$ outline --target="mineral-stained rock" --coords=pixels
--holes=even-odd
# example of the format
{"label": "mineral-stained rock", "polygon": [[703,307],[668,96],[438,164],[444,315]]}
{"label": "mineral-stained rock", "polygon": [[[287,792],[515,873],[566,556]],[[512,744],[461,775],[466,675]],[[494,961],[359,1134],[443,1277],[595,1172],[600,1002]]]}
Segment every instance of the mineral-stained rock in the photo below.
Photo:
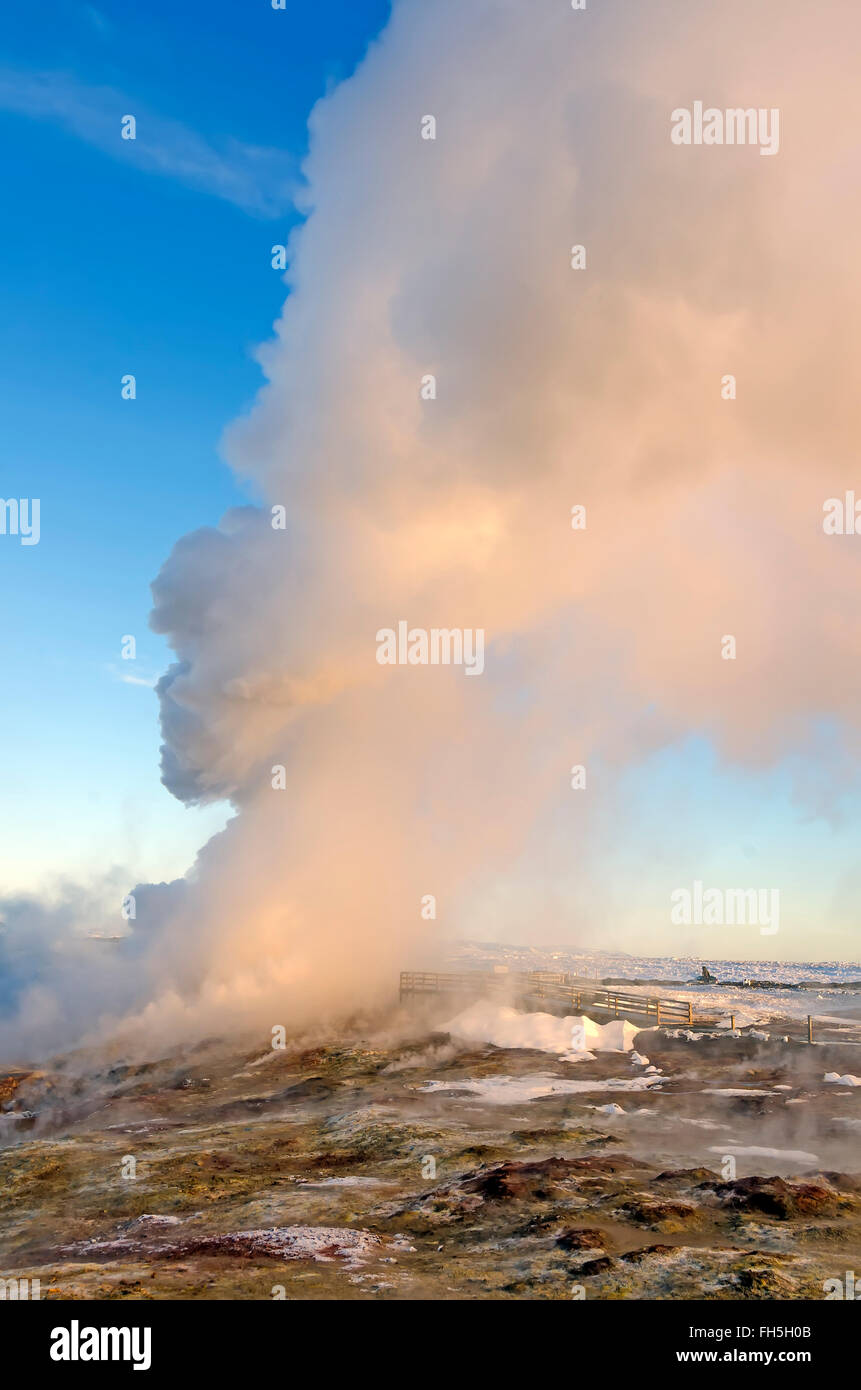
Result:
{"label": "mineral-stained rock", "polygon": [[635,1223],[662,1230],[679,1231],[702,1222],[702,1213],[699,1208],[687,1202],[654,1198],[645,1194],[635,1194],[623,1202],[618,1210]]}
{"label": "mineral-stained rock", "polygon": [[433,1212],[438,1216],[447,1212],[450,1217],[476,1210],[485,1203],[503,1203],[515,1201],[556,1202],[596,1192],[602,1196],[608,1185],[617,1186],[613,1180],[633,1170],[647,1170],[651,1165],[622,1154],[588,1155],[570,1159],[556,1156],[530,1162],[507,1160],[471,1170],[457,1178],[422,1194],[416,1204],[426,1212]]}
{"label": "mineral-stained rock", "polygon": [[632,1263],[640,1263],[649,1257],[673,1254],[678,1247],[662,1244],[656,1244],[629,1251],[621,1256],[622,1260]]}
{"label": "mineral-stained rock", "polygon": [[801,1175],[807,1179],[823,1179],[840,1192],[861,1194],[861,1176],[849,1174],[837,1171],[811,1171]]}
{"label": "mineral-stained rock", "polygon": [[368,1231],[343,1228],[298,1226],[292,1227],[242,1231],[206,1237],[172,1247],[169,1253],[173,1256],[184,1258],[194,1254],[217,1255],[221,1254],[251,1257],[270,1256],[282,1259],[355,1259],[372,1255],[381,1250],[383,1244],[380,1237]]}
{"label": "mineral-stained rock", "polygon": [[43,1073],[18,1069],[0,1072],[0,1105],[4,1105],[12,1100],[19,1086],[25,1081],[32,1082],[43,1078]]}
{"label": "mineral-stained rock", "polygon": [[648,1169],[650,1165],[623,1154],[589,1155],[571,1159],[554,1157],[528,1162],[505,1161],[467,1175],[459,1181],[458,1186],[464,1192],[479,1194],[484,1200],[501,1200],[513,1198],[531,1198],[539,1200],[553,1198],[559,1182],[584,1177],[609,1177],[630,1171]]}
{"label": "mineral-stained rock", "polygon": [[770,1300],[791,1298],[797,1296],[792,1283],[778,1271],[765,1264],[741,1269],[731,1274],[729,1283],[742,1292],[744,1297]]}
{"label": "mineral-stained rock", "polygon": [[461,1150],[457,1153],[457,1158],[459,1162],[466,1161],[470,1162],[479,1161],[490,1156],[494,1153],[494,1148],[489,1145],[477,1144]]}
{"label": "mineral-stained rock", "polygon": [[[817,1124],[817,1172],[725,1182],[710,1146],[718,1140],[680,1122],[694,1118],[709,1125],[728,1118],[723,1097],[709,1109],[708,1089],[783,1084],[782,1072],[742,1074],[711,1057],[706,1039],[668,1062],[675,1070],[658,1107],[660,1127],[626,1121],[624,1139],[606,1132],[587,1102],[561,1093],[542,1104],[464,1104],[409,1084],[429,1080],[460,1090],[467,1062],[426,1055],[424,1037],[407,1078],[388,1068],[405,1050],[375,1052],[347,1038],[300,1056],[300,1047],[261,1064],[262,1038],[190,1058],[187,1051],[138,1066],[121,1054],[74,1057],[67,1070],[52,1062],[49,1089],[29,1075],[0,1108],[0,1267],[42,1280],[43,1297],[84,1298],[268,1298],[274,1279],[288,1287],[288,1298],[570,1298],[573,1281],[600,1299],[821,1299],[824,1282],[850,1268],[861,1234],[861,1178],[840,1172],[849,1136],[833,1124],[834,1093],[817,1086],[767,1142],[795,1144],[799,1119]],[[475,1078],[533,1077],[538,1059],[530,1054],[488,1049],[468,1061]],[[570,1074],[599,1082],[618,1073],[618,1056],[570,1066]],[[756,1121],[732,1129],[739,1150],[767,1141]],[[119,1162],[129,1149],[140,1157],[139,1183],[118,1181]],[[32,1134],[19,1133],[24,1105],[40,1111]],[[783,1109],[785,1093],[769,1091],[767,1102]],[[201,1086],[175,1086],[191,1076]]]}
{"label": "mineral-stained rock", "polygon": [[[159,1246],[148,1243],[145,1248],[147,1258],[184,1259],[197,1255],[260,1258],[332,1260],[341,1259],[351,1262],[385,1252],[384,1242],[380,1237],[364,1229],[304,1226],[246,1230],[207,1236]],[[67,1248],[62,1253],[85,1258],[98,1258],[140,1255],[144,1247],[140,1241],[129,1239],[83,1242]],[[389,1248],[401,1250],[411,1248],[403,1242],[397,1242]]]}
{"label": "mineral-stained rock", "polygon": [[274,1097],[278,1100],[323,1099],[328,1097],[337,1088],[337,1083],[327,1078],[320,1076],[311,1076],[288,1086]]}
{"label": "mineral-stained rock", "polygon": [[718,1178],[713,1170],[703,1167],[666,1170],[657,1175],[653,1181],[660,1183],[699,1184]]}
{"label": "mineral-stained rock", "polygon": [[479,1195],[486,1201],[514,1199],[550,1199],[557,1193],[559,1181],[570,1177],[575,1161],[554,1157],[530,1163],[521,1163],[510,1161],[499,1163],[461,1179],[458,1185],[462,1191]]}
{"label": "mineral-stained rock", "polygon": [[518,1225],[512,1233],[518,1237],[528,1237],[554,1235],[558,1233],[559,1215],[554,1211],[543,1208],[531,1214],[523,1223]]}
{"label": "mineral-stained rock", "polygon": [[829,1224],[811,1224],[793,1227],[792,1238],[794,1244],[803,1243],[818,1245],[826,1243],[837,1247],[847,1244],[857,1244],[857,1237],[854,1230],[839,1225]]}
{"label": "mineral-stained rock", "polygon": [[704,1189],[714,1191],[721,1203],[733,1210],[761,1213],[783,1220],[830,1213],[838,1207],[840,1200],[834,1191],[815,1183],[793,1183],[776,1176],[771,1177],[753,1176],[729,1182],[708,1182],[700,1185]]}
{"label": "mineral-stained rock", "polygon": [[607,1237],[599,1231],[588,1229],[581,1229],[573,1228],[564,1231],[557,1236],[556,1243],[559,1247],[568,1250],[575,1250],[602,1249],[606,1247]]}
{"label": "mineral-stained rock", "polygon": [[367,1162],[370,1157],[368,1153],[362,1150],[345,1150],[314,1154],[308,1158],[304,1165],[312,1170],[338,1168],[354,1169],[359,1168]]}
{"label": "mineral-stained rock", "polygon": [[614,1175],[635,1170],[648,1170],[653,1165],[623,1153],[615,1153],[603,1155],[588,1155],[571,1160],[572,1169],[576,1172],[587,1174],[606,1175]]}
{"label": "mineral-stained rock", "polygon": [[294,1101],[327,1099],[336,1088],[336,1083],[322,1077],[314,1076],[295,1083],[278,1092],[267,1095],[247,1097],[229,1103],[222,1108],[220,1113],[227,1117],[245,1114],[258,1114],[270,1108]]}

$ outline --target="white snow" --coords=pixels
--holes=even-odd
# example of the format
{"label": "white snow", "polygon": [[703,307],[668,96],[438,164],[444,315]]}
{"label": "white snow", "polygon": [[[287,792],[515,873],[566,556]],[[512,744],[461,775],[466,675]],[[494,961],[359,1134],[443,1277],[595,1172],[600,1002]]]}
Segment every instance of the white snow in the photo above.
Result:
{"label": "white snow", "polygon": [[752,1088],[744,1089],[720,1088],[704,1088],[702,1094],[711,1094],[720,1096],[733,1098],[738,1097],[764,1097],[772,1095],[773,1091]]}
{"label": "white snow", "polygon": [[371,1256],[386,1248],[410,1248],[401,1242],[395,1241],[385,1248],[381,1238],[365,1229],[326,1227],[295,1226],[241,1231],[224,1238],[247,1244],[250,1250],[269,1253],[285,1259],[312,1259],[322,1262],[342,1260],[349,1264]]}
{"label": "white snow", "polygon": [[381,1179],[356,1175],[351,1175],[314,1180],[300,1179],[299,1185],[312,1188],[347,1187],[373,1187],[385,1185]]}
{"label": "white snow", "polygon": [[830,1072],[825,1074],[824,1079],[825,1083],[835,1084],[850,1087],[857,1087],[861,1086],[861,1077],[850,1074],[845,1074],[841,1075],[835,1072]]}
{"label": "white snow", "polygon": [[849,981],[861,981],[861,963],[848,961],[816,962],[752,961],[708,959],[709,968],[721,981],[753,979],[813,987],[775,990],[705,985],[698,982],[703,959],[690,957],[653,957],[598,950],[573,950],[569,947],[552,948],[524,947],[498,943],[461,941],[449,956],[452,968],[490,969],[504,963],[508,971],[554,970],[567,972],[600,985],[605,978],[625,980],[631,992],[653,995],[664,991],[655,984],[635,985],[634,980],[665,980],[675,997],[690,998],[696,1014],[713,1012],[723,1018],[736,1011],[737,1027],[758,1026],[777,1016],[803,1020],[807,1014],[818,1015],[823,1003],[857,1002],[859,993],[841,988]]}
{"label": "white snow", "polygon": [[631,1091],[642,1091],[662,1083],[663,1078],[642,1076],[589,1081],[585,1080],[571,1080],[542,1075],[522,1077],[507,1076],[441,1081],[427,1081],[414,1088],[424,1093],[445,1090],[468,1091],[488,1103],[507,1105],[558,1094],[574,1094]]}
{"label": "white snow", "polygon": [[[407,1241],[397,1236],[385,1243],[383,1238],[365,1229],[306,1226],[298,1226],[243,1230],[222,1235],[205,1237],[200,1242],[200,1249],[233,1250],[250,1254],[268,1254],[285,1259],[311,1259],[323,1262],[341,1260],[350,1268],[368,1258],[393,1250],[415,1251]],[[88,1257],[93,1254],[113,1252],[122,1253],[137,1250],[138,1243],[127,1240],[83,1241],[61,1249]],[[158,1246],[160,1255],[182,1253],[182,1246]]]}
{"label": "white snow", "polygon": [[[717,1028],[730,1030],[734,1027],[737,1034],[743,1028],[755,1026],[759,1022],[759,1018],[753,1015],[742,1012],[737,1012],[732,1017],[727,1016],[718,1020],[715,1025]],[[735,1021],[734,1026],[732,1021],[733,1017]]]}
{"label": "white snow", "polygon": [[181,1218],[175,1215],[147,1214],[142,1214],[129,1223],[129,1228],[135,1228],[139,1226],[172,1226],[181,1224]]}
{"label": "white snow", "polygon": [[767,1158],[802,1163],[815,1163],[819,1161],[817,1155],[799,1150],[784,1150],[759,1146],[746,1146],[727,1143],[719,1146],[709,1146],[709,1153],[726,1154],[739,1157]]}
{"label": "white snow", "polygon": [[[573,950],[569,947],[547,948],[462,940],[451,953],[451,960],[477,968],[488,969],[497,964],[505,964],[508,970],[566,970],[585,978],[599,979],[605,976],[695,981],[700,974],[704,958],[689,956],[661,957],[635,955],[618,951],[596,950]],[[804,982],[816,983],[819,988],[838,988],[844,981],[861,980],[861,962],[843,961],[818,962],[726,960],[709,957],[708,964],[711,971],[721,980],[752,978],[771,980],[786,984]]]}
{"label": "white snow", "polygon": [[562,1018],[542,1012],[526,1013],[486,1000],[478,1000],[442,1026],[441,1030],[465,1042],[490,1044],[501,1048],[539,1050],[565,1056],[565,1060],[583,1060],[593,1051],[632,1051],[634,1037],[642,1030],[626,1019],[613,1020],[603,1026],[584,1016],[570,1016]]}

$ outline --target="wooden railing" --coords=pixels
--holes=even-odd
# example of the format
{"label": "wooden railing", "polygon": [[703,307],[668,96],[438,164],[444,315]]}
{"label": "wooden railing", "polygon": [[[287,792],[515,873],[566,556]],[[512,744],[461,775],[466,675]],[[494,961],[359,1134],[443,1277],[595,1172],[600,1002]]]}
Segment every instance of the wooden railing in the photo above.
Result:
{"label": "wooden railing", "polygon": [[575,1013],[606,1012],[617,1018],[634,1016],[661,1026],[689,1026],[693,1023],[692,1002],[573,984],[563,972],[496,973],[476,971],[464,972],[405,972],[400,975],[400,999],[420,995],[446,994],[495,995],[517,1002],[546,1002],[569,1008]]}

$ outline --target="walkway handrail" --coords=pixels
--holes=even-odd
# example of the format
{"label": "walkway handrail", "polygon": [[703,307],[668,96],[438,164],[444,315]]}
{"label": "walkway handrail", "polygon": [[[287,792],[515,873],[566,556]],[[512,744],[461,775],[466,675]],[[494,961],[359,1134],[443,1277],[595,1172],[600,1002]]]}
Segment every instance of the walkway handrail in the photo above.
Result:
{"label": "walkway handrail", "polygon": [[504,997],[551,1002],[571,1008],[578,1013],[600,1008],[616,1017],[633,1014],[655,1020],[656,1025],[691,1025],[693,1021],[691,1001],[634,994],[629,992],[572,984],[564,972],[428,972],[402,971],[400,978],[400,998],[425,994],[468,993],[475,994],[498,994]]}

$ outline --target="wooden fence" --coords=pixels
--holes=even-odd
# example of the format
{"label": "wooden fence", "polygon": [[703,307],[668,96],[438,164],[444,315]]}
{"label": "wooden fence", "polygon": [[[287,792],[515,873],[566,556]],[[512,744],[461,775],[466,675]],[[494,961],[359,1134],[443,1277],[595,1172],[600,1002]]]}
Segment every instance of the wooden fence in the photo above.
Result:
{"label": "wooden fence", "polygon": [[499,973],[475,971],[463,972],[419,972],[403,971],[400,977],[400,999],[426,995],[448,994],[497,997],[516,1003],[540,1003],[560,1006],[579,1014],[600,1011],[616,1018],[633,1016],[659,1025],[692,1026],[693,1020],[691,1001],[641,995],[574,984],[571,977],[561,972],[513,972]]}

